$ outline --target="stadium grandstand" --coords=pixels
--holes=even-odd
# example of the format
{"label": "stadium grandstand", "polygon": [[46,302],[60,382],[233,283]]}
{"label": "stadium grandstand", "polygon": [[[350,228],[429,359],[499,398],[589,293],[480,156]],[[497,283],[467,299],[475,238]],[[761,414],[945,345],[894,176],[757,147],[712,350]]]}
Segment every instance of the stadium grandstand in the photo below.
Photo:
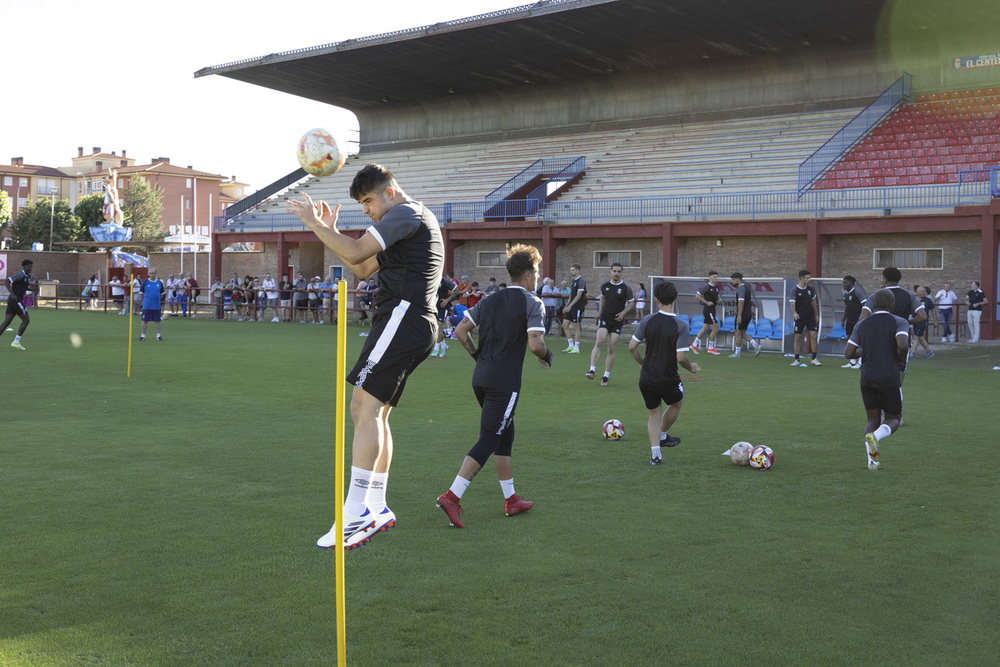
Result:
{"label": "stadium grandstand", "polygon": [[[588,277],[604,276],[611,261],[620,260],[631,283],[653,276],[704,276],[708,270],[789,277],[806,267],[817,277],[856,276],[869,290],[878,286],[883,266],[899,266],[907,283],[934,286],[979,280],[994,305],[998,300],[1000,112],[1000,58],[990,29],[1000,18],[1000,6],[978,2],[766,0],[742,4],[727,0],[551,0],[464,19],[203,68],[195,76],[219,75],[349,109],[359,120],[360,149],[337,175],[319,180],[294,171],[231,208],[214,223],[212,264],[226,272],[222,249],[238,241],[261,243],[276,267],[304,266],[324,272],[338,262],[295,217],[285,213],[285,201],[302,193],[341,204],[345,233],[361,235],[368,221],[346,194],[353,175],[365,162],[380,162],[394,171],[408,194],[431,207],[442,224],[447,266],[481,280],[499,272],[506,242],[527,241],[543,249],[543,273],[559,280],[578,262]],[[995,316],[984,318],[983,337],[1000,336]]]}

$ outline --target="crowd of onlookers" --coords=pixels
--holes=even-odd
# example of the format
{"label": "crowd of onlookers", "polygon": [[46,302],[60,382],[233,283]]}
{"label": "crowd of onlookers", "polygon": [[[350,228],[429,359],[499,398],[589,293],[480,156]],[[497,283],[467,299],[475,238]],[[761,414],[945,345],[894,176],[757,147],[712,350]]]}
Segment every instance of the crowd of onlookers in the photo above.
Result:
{"label": "crowd of onlookers", "polygon": [[[299,271],[291,281],[286,273],[276,282],[269,272],[261,276],[245,276],[241,278],[235,272],[227,282],[219,277],[205,290],[190,273],[171,274],[164,280],[165,296],[163,307],[164,316],[185,317],[210,316],[220,319],[242,321],[292,322],[320,324],[337,322],[338,287],[336,279],[317,276],[308,279]],[[368,321],[378,287],[374,278],[360,282],[352,292],[355,297],[354,303],[348,306],[358,317],[359,324]],[[108,294],[120,314],[128,314],[127,295],[129,284],[114,276],[107,284]],[[83,287],[81,294],[84,309],[99,309],[101,305],[101,283],[94,274]],[[141,282],[136,276],[133,280],[133,313],[140,314]]]}

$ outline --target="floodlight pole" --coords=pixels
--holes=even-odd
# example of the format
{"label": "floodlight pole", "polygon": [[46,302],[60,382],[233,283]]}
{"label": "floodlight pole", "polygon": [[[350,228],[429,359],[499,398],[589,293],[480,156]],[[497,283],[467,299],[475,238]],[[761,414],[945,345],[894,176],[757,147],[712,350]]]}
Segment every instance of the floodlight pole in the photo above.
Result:
{"label": "floodlight pole", "polygon": [[53,245],[54,219],[54,212],[55,192],[50,191],[51,198],[50,221],[50,242],[48,248],[49,251],[52,251]]}

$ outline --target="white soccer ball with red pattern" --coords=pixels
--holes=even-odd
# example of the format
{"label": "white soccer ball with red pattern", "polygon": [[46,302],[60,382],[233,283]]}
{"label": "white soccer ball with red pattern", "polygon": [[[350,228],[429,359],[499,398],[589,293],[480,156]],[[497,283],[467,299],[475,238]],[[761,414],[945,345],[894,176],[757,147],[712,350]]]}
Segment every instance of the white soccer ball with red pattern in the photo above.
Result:
{"label": "white soccer ball with red pattern", "polygon": [[616,419],[610,419],[603,424],[603,434],[606,439],[616,441],[622,439],[625,433],[623,423]]}
{"label": "white soccer ball with red pattern", "polygon": [[314,176],[321,177],[329,176],[337,172],[344,164],[346,156],[331,133],[321,128],[316,128],[303,135],[299,142],[297,157],[299,163],[305,171]]}
{"label": "white soccer ball with red pattern", "polygon": [[749,464],[752,468],[759,469],[769,469],[774,464],[774,453],[772,449],[766,446],[756,446],[750,453],[749,460]]}
{"label": "white soccer ball with red pattern", "polygon": [[730,448],[729,452],[731,459],[736,465],[743,466],[748,466],[750,463],[750,455],[753,448],[752,443],[741,441],[736,443]]}

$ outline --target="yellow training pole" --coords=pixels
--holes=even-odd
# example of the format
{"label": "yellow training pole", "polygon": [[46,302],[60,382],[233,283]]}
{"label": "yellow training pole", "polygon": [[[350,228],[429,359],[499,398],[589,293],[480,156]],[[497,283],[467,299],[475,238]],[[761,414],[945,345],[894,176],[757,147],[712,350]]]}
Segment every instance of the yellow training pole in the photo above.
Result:
{"label": "yellow training pole", "polygon": [[344,523],[343,506],[345,498],[344,491],[345,416],[346,396],[346,342],[347,300],[346,281],[340,279],[338,283],[336,376],[335,463],[335,524],[340,532],[336,541],[335,554],[336,582],[337,648],[338,664],[342,667],[346,666],[346,606],[344,546],[342,536]]}
{"label": "yellow training pole", "polygon": [[131,266],[126,273],[126,277],[129,282],[129,289],[125,291],[129,301],[128,318],[129,322],[128,333],[127,372],[127,378],[130,378],[131,357],[133,332],[132,327],[134,296],[134,278],[131,272]]}

